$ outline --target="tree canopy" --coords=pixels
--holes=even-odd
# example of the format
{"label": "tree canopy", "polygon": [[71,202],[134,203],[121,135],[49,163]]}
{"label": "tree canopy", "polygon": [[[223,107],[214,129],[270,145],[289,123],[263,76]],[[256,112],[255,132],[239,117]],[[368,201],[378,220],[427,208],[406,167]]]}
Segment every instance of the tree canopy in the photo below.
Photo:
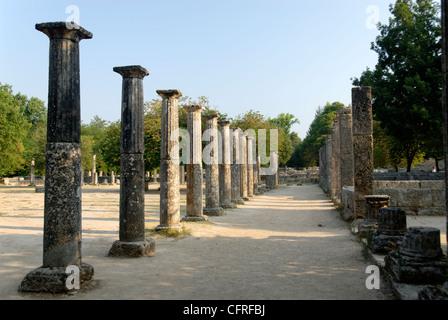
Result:
{"label": "tree canopy", "polygon": [[407,168],[409,172],[415,159],[424,155],[438,159],[443,158],[442,85],[443,77],[441,67],[441,44],[440,5],[430,0],[397,0],[395,4],[390,6],[391,17],[388,24],[378,24],[380,34],[370,48],[378,54],[378,62],[374,70],[368,69],[362,73],[361,77],[353,80],[355,86],[372,86],[374,117],[384,134],[388,137],[386,146],[393,165],[397,165],[404,158]]}

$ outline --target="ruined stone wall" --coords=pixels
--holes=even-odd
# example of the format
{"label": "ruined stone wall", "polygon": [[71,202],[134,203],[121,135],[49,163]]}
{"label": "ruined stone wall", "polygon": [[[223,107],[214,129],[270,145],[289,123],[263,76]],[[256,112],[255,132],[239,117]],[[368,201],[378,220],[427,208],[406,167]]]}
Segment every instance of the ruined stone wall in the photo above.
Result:
{"label": "ruined stone wall", "polygon": [[[445,215],[445,184],[444,180],[419,180],[407,181],[385,180],[374,180],[374,194],[379,195],[388,195],[391,197],[390,202],[390,207],[397,207],[402,209],[409,215]],[[344,219],[349,220],[353,218],[354,196],[354,191],[353,187],[344,187],[342,191],[342,198],[341,205]]]}
{"label": "ruined stone wall", "polygon": [[314,167],[312,168],[305,168],[301,169],[289,168],[279,168],[279,184],[298,183],[319,183],[319,167]]}

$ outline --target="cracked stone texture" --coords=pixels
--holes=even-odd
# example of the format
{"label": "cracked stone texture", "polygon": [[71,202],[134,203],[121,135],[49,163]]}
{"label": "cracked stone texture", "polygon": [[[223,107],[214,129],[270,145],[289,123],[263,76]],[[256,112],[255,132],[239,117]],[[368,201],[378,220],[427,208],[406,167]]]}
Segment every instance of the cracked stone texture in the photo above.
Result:
{"label": "cracked stone texture", "polygon": [[81,146],[77,143],[48,143],[46,154],[45,210],[44,221],[44,244],[43,267],[65,267],[69,265],[80,265],[81,261],[81,167]]}

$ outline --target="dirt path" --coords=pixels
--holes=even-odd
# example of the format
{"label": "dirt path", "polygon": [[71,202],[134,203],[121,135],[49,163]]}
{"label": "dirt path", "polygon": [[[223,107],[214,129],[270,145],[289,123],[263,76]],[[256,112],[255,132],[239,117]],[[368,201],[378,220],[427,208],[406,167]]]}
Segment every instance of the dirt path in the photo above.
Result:
{"label": "dirt path", "polygon": [[[364,284],[367,278],[366,269],[370,263],[364,260],[361,245],[318,186],[314,185],[282,187],[251,199],[247,203],[221,217],[210,217],[209,223],[187,223],[186,227],[191,230],[191,235],[179,240],[155,237],[157,253],[152,257],[132,259],[106,257],[113,241],[118,239],[118,208],[119,198],[118,187],[83,188],[83,261],[92,265],[95,270],[95,288],[71,296],[25,295],[17,292],[17,287],[26,274],[42,263],[43,194],[36,194],[31,188],[0,188],[0,231],[0,299],[109,299],[190,300],[293,300],[330,299],[383,300],[392,298],[384,283],[381,290],[368,290]],[[146,196],[147,228],[155,227],[158,222],[158,193],[149,191]]]}

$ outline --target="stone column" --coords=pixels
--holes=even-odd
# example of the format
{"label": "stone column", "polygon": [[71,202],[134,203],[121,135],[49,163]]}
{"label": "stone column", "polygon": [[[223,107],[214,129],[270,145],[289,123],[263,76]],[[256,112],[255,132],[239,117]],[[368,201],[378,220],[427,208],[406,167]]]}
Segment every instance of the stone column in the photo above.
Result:
{"label": "stone column", "polygon": [[332,127],[332,142],[333,146],[332,147],[332,164],[333,168],[332,173],[332,195],[334,203],[340,203],[342,190],[340,186],[340,179],[339,175],[340,169],[340,147],[339,124],[339,115],[337,115],[333,122]]}
{"label": "stone column", "polygon": [[109,256],[123,256],[136,257],[152,255],[155,249],[155,244],[153,240],[149,238],[145,238],[145,186],[144,151],[144,108],[143,85],[143,78],[149,74],[147,70],[140,66],[126,66],[122,67],[116,67],[112,69],[123,77],[122,87],[121,130],[121,156],[120,207],[119,240],[114,242],[109,252]]}
{"label": "stone column", "polygon": [[240,137],[239,137],[241,130],[236,128],[233,132],[232,141],[233,139],[233,152],[231,170],[231,194],[232,202],[236,204],[245,204],[241,196],[241,172],[240,159],[241,155],[240,148]]}
{"label": "stone column", "polygon": [[248,185],[247,158],[247,133],[241,132],[240,137],[240,156],[241,154],[240,163],[240,170],[241,174],[240,181],[241,186],[240,195],[244,202],[245,201],[249,201],[248,194]]}
{"label": "stone column", "polygon": [[372,233],[368,244],[371,250],[375,253],[387,253],[393,250],[397,250],[407,230],[407,221],[406,212],[398,208],[380,208],[378,212],[378,229]]}
{"label": "stone column", "polygon": [[185,169],[184,165],[181,165],[179,169],[180,171],[180,183],[181,185],[185,184]]}
{"label": "stone column", "polygon": [[249,197],[253,197],[254,195],[254,179],[253,150],[253,144],[254,138],[252,137],[248,137],[247,140],[247,191],[247,196]]}
{"label": "stone column", "polygon": [[276,167],[275,178],[274,183],[277,188],[279,184],[279,153],[277,152],[275,152],[275,169]]}
{"label": "stone column", "polygon": [[231,121],[218,121],[221,130],[222,148],[221,146],[222,153],[221,162],[219,165],[219,177],[220,207],[227,209],[234,209],[236,204],[232,203],[231,168],[231,162],[232,164],[231,154],[230,127]]}
{"label": "stone column", "polygon": [[203,215],[203,180],[202,157],[202,143],[201,114],[203,110],[202,106],[193,105],[186,107],[187,113],[187,129],[190,137],[189,141],[190,145],[189,152],[189,156],[187,166],[187,190],[186,203],[187,209],[186,216],[182,218],[182,221],[206,221],[207,217]]}
{"label": "stone column", "polygon": [[[275,174],[271,174],[273,175],[267,175],[265,176],[266,180],[266,186],[270,189],[274,189],[275,187]],[[275,168],[276,164],[275,159],[275,151],[270,151],[270,166],[274,168]]]}
{"label": "stone column", "polygon": [[254,164],[252,165],[253,167],[253,189],[254,195],[259,195],[260,193],[258,187],[259,176],[258,169],[258,158],[256,155],[255,159],[256,159]]}
{"label": "stone column", "polygon": [[373,184],[374,180],[373,172],[374,168],[373,161],[373,131],[372,108],[372,100],[371,87],[360,87],[352,89],[352,125],[353,143],[354,165],[354,210],[355,218],[365,217],[366,213],[365,200],[364,196],[374,194]]}
{"label": "stone column", "polygon": [[256,169],[257,173],[257,189],[260,194],[264,193],[262,189],[259,187],[262,185],[261,174],[261,156],[259,155],[257,155]]}
{"label": "stone column", "polygon": [[380,208],[384,208],[389,206],[391,197],[387,195],[365,195],[366,209],[366,215],[364,220],[359,223],[358,228],[359,235],[364,237],[368,235],[368,233],[376,230],[378,226],[378,212]]}
{"label": "stone column", "polygon": [[441,247],[440,238],[440,230],[435,228],[423,227],[410,227],[404,236],[398,249],[390,251],[384,258],[385,266],[385,270],[391,274],[395,280],[402,283],[415,284],[440,284],[448,278],[448,263]]}
{"label": "stone column", "polygon": [[339,144],[340,149],[339,154],[339,159],[340,163],[339,170],[339,184],[341,189],[348,186],[353,187],[353,177],[354,173],[353,160],[353,147],[352,126],[352,122],[351,107],[341,107],[339,110],[339,137],[340,135]]}
{"label": "stone column", "polygon": [[110,183],[111,185],[115,185],[116,183],[115,177],[116,179],[115,172],[113,171],[111,171],[111,176]]}
{"label": "stone column", "polygon": [[157,171],[155,168],[153,171],[153,175],[152,180],[154,183],[157,183],[158,175]]}
{"label": "stone column", "polygon": [[20,284],[19,291],[30,292],[47,292],[58,293],[67,292],[71,290],[66,284],[67,279],[71,273],[66,269],[80,270],[76,275],[81,285],[92,278],[94,272],[93,267],[82,262],[81,245],[82,240],[81,215],[81,190],[82,186],[81,167],[81,127],[79,42],[84,39],[91,39],[93,34],[77,25],[74,29],[67,29],[65,22],[36,24],[36,29],[46,34],[50,40],[48,118],[44,212],[43,245],[43,265],[29,273]]}
{"label": "stone column", "polygon": [[96,155],[93,155],[92,158],[92,185],[97,185],[98,183],[98,179],[96,169]]}
{"label": "stone column", "polygon": [[35,185],[35,161],[33,158],[30,162],[30,186],[34,187]]}
{"label": "stone column", "polygon": [[206,166],[205,183],[205,202],[206,206],[203,210],[204,214],[211,216],[221,216],[225,214],[224,210],[220,205],[220,201],[219,197],[220,193],[219,174],[219,137],[217,125],[217,120],[219,116],[215,114],[204,115],[206,122],[205,141],[209,142],[205,149],[204,160]]}
{"label": "stone column", "polygon": [[180,220],[180,196],[179,173],[179,133],[178,100],[183,94],[178,90],[158,90],[157,92],[163,99],[162,103],[161,130],[161,152],[160,175],[160,225],[156,227],[156,230],[171,229],[181,229]]}
{"label": "stone column", "polygon": [[333,168],[332,163],[332,145],[333,147],[332,138],[332,134],[327,135],[327,136],[325,148],[326,148],[325,152],[326,160],[326,167],[327,189],[327,193],[331,195],[332,191],[332,172]]}

